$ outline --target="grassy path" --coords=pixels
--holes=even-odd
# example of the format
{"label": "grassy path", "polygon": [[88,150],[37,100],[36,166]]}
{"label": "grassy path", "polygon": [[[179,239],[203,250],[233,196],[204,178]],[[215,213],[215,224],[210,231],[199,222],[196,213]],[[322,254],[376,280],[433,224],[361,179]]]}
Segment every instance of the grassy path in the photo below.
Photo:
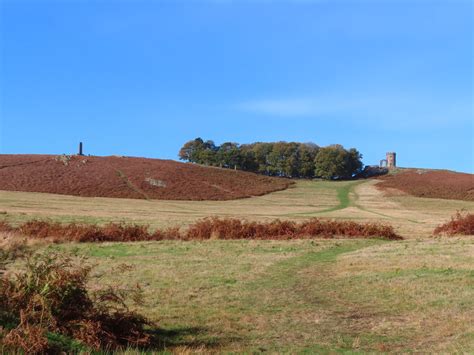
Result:
{"label": "grassy path", "polygon": [[179,353],[209,352],[222,353],[343,353],[366,352],[423,353],[471,353],[474,348],[474,261],[474,241],[469,237],[425,240],[408,240],[393,242],[374,240],[213,241],[199,242],[164,241],[154,242],[50,245],[41,248],[66,251],[89,257],[90,264],[97,265],[91,286],[120,285],[129,289],[141,284],[145,303],[134,308],[159,324],[157,332],[162,342],[159,351],[167,349]]}
{"label": "grassy path", "polygon": [[411,219],[397,217],[390,215],[374,211],[375,210],[362,206],[359,202],[359,196],[355,189],[355,187],[351,192],[352,197],[352,201],[351,202],[353,206],[362,211],[369,213],[386,218],[390,220],[407,221],[411,223],[419,224],[421,222]]}
{"label": "grassy path", "polygon": [[[146,303],[138,310],[158,322],[165,347],[185,352],[202,349],[209,351],[257,353],[265,351],[295,353],[412,352],[468,352],[474,348],[474,305],[473,241],[449,240],[384,242],[376,240],[227,241],[91,244],[51,246],[90,257],[103,277],[100,284],[142,285]],[[118,269],[129,264],[129,272],[109,272]]]}
{"label": "grassy path", "polygon": [[[242,318],[262,319],[271,324],[272,328],[255,329],[251,337],[253,345],[268,343],[267,347],[259,347],[251,350],[289,352],[295,351],[311,353],[318,352],[330,353],[337,352],[351,352],[360,348],[370,350],[378,349],[383,342],[386,349],[403,347],[404,337],[396,336],[370,334],[369,325],[354,329],[352,317],[357,318],[361,311],[381,314],[385,317],[389,315],[375,298],[366,304],[367,299],[351,299],[348,295],[352,291],[350,286],[339,281],[336,274],[338,259],[346,254],[386,243],[381,241],[358,240],[333,245],[328,248],[299,255],[275,264],[261,277],[245,286],[248,293],[243,302],[253,305],[245,310],[246,315]],[[269,343],[269,336],[277,341]],[[285,340],[281,339],[281,334],[285,334]]]}
{"label": "grassy path", "polygon": [[[364,181],[352,181],[348,182],[344,181],[345,182],[333,182],[332,188],[336,191],[336,195],[338,204],[332,207],[325,209],[313,212],[307,213],[309,212],[289,214],[288,216],[316,216],[324,213],[328,213],[337,211],[342,210],[348,207],[353,206],[354,201],[350,196],[355,193],[354,191],[355,187]],[[322,182],[318,181],[313,184],[319,184]]]}
{"label": "grassy path", "polygon": [[[367,183],[367,180],[357,180],[359,181],[340,182],[333,182],[332,188],[336,190],[336,193],[338,204],[332,207],[319,211],[308,213],[293,214],[294,217],[296,215],[309,217],[314,216],[318,216],[322,214],[343,210],[349,207],[353,207],[361,211],[385,218],[386,219],[393,220],[406,221],[410,223],[419,223],[421,222],[411,219],[402,218],[374,211],[374,210],[361,205],[359,202],[359,196],[356,190],[358,186]],[[314,183],[320,183],[319,181]],[[339,183],[342,185],[336,185]]]}

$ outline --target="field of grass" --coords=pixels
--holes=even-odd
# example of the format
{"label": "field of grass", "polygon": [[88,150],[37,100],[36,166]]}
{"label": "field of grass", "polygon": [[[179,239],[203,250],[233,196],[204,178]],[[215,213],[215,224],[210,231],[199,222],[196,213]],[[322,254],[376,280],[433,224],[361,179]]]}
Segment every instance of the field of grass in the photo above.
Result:
{"label": "field of grass", "polygon": [[375,186],[376,180],[361,181],[331,182],[323,181],[300,181],[294,186],[286,190],[272,193],[264,196],[230,201],[175,201],[96,198],[91,198],[35,193],[0,191],[0,220],[16,223],[34,218],[46,218],[63,222],[73,221],[90,223],[127,222],[148,224],[153,228],[173,226],[185,226],[201,218],[211,216],[246,218],[250,220],[291,219],[295,220],[316,217],[343,219],[352,219],[362,221],[385,221],[393,224],[402,235],[408,238],[429,236],[436,226],[446,221],[458,210],[474,211],[474,202],[465,201],[419,198],[406,195],[385,196]]}
{"label": "field of grass", "polygon": [[260,197],[231,201],[154,201],[100,198],[88,198],[21,192],[0,192],[0,220],[17,223],[34,218],[46,218],[63,222],[73,221],[94,223],[119,222],[145,223],[152,227],[183,226],[206,216],[239,217],[251,220],[290,219],[298,220],[314,217],[389,222],[405,237],[404,241],[356,240],[227,241],[184,242],[178,241],[88,244],[59,244],[38,246],[87,256],[106,283],[133,286],[138,283],[143,287],[146,303],[137,309],[158,323],[162,349],[186,353],[197,351],[330,353],[337,352],[394,352],[469,353],[474,351],[474,238],[470,237],[433,238],[432,233],[436,226],[450,219],[456,210],[474,211],[474,202],[417,198],[402,194],[385,195],[374,186],[375,180],[356,182],[299,181],[293,188]]}
{"label": "field of grass", "polygon": [[[304,352],[374,351],[469,352],[474,350],[474,241],[470,238],[455,239],[413,240],[390,242],[362,240],[352,241],[305,240],[293,241],[230,241],[93,244],[57,245],[48,247],[87,256],[97,267],[96,272],[105,275],[105,283],[133,286],[138,282],[143,286],[147,303],[138,309],[159,324],[164,348],[172,350],[206,350],[249,352],[271,351]],[[127,273],[119,272],[126,264],[133,269]]]}

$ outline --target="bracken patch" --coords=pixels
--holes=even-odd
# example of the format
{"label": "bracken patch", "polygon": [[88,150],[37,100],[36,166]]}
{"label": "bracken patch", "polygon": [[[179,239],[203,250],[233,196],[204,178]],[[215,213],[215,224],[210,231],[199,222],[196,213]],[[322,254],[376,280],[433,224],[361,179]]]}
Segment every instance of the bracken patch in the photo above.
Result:
{"label": "bracken patch", "polygon": [[283,190],[294,183],[288,179],[269,177],[247,172],[210,167],[167,160],[127,157],[69,156],[35,155],[0,155],[0,190],[50,193],[89,197],[102,197],[171,200],[230,200],[263,195],[271,192]]}
{"label": "bracken patch", "polygon": [[108,224],[103,226],[83,224],[63,224],[37,220],[29,221],[17,227],[13,227],[4,223],[0,225],[0,231],[4,229],[17,234],[31,238],[50,240],[54,242],[70,241],[75,242],[104,242],[108,241],[123,242],[162,240],[196,240],[219,239],[295,239],[318,238],[334,238],[338,237],[353,238],[381,238],[389,240],[404,239],[396,233],[391,225],[378,223],[359,223],[352,221],[323,220],[315,218],[301,222],[278,220],[267,222],[256,222],[230,218],[222,218],[213,217],[200,220],[189,226],[186,230],[181,230],[178,226],[162,230],[150,231],[148,226],[144,225]]}
{"label": "bracken patch", "polygon": [[474,175],[470,174],[445,171],[432,171],[411,169],[377,178],[383,181],[377,184],[377,187],[383,190],[390,189],[397,189],[414,196],[430,198],[453,199],[470,201],[474,201]]}
{"label": "bracken patch", "polygon": [[435,228],[433,235],[446,235],[450,236],[457,235],[474,235],[474,214],[470,213],[463,213],[459,211],[450,219],[452,220]]}
{"label": "bracken patch", "polygon": [[[76,261],[67,256],[55,253],[41,253],[27,257],[25,269],[15,274],[5,273],[0,278],[0,348],[7,352],[19,352],[28,354],[41,353],[61,353],[65,348],[51,338],[67,339],[69,343],[76,342],[76,346],[92,349],[96,351],[122,349],[129,347],[147,347],[152,340],[145,328],[149,323],[146,318],[127,309],[125,298],[136,290],[126,290],[110,287],[92,292],[87,287],[91,269],[80,260]],[[138,288],[133,298],[139,299]]]}

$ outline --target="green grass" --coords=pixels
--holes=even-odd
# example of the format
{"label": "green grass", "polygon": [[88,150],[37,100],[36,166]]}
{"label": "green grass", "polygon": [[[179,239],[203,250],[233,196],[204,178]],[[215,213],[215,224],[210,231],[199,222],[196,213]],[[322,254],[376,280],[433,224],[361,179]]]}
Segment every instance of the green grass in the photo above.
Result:
{"label": "green grass", "polygon": [[[145,292],[146,304],[138,309],[160,325],[158,332],[165,349],[184,353],[193,351],[320,353],[388,352],[472,353],[474,348],[474,242],[472,238],[431,238],[433,229],[459,209],[474,211],[474,202],[417,198],[405,195],[386,197],[375,188],[373,180],[359,182],[300,181],[290,189],[255,198],[232,201],[153,201],[75,197],[29,193],[0,192],[0,219],[16,224],[34,218],[48,218],[62,222],[106,223],[111,222],[141,223],[160,228],[172,225],[186,226],[197,219],[213,215],[267,221],[275,218],[299,220],[310,217],[334,218],[390,222],[407,239],[399,242],[371,240],[222,241],[188,242],[171,241],[142,243],[67,244],[46,247],[88,256],[97,273],[103,276],[101,284],[117,284],[133,287],[139,282]],[[130,272],[123,273],[123,263],[134,267]]]}
{"label": "green grass", "polygon": [[337,204],[335,204],[331,207],[323,209],[317,209],[311,212],[295,213],[289,214],[286,216],[290,217],[299,216],[312,217],[337,211],[344,209],[352,205],[354,201],[351,198],[351,194],[354,194],[354,188],[363,181],[317,181],[319,182],[313,183],[312,188],[323,194],[326,193],[327,195],[329,191],[336,195],[337,200]]}
{"label": "green grass", "polygon": [[[176,350],[215,350],[228,352],[300,352],[341,353],[390,351],[399,352],[449,352],[474,350],[474,295],[473,240],[445,240],[388,242],[377,240],[338,240],[166,242],[103,244],[57,245],[48,247],[88,256],[91,263],[97,264],[96,272],[104,276],[101,285],[117,283],[127,286],[142,285],[147,302],[139,310],[158,323],[167,348]],[[128,273],[119,271],[124,263],[134,268]]]}

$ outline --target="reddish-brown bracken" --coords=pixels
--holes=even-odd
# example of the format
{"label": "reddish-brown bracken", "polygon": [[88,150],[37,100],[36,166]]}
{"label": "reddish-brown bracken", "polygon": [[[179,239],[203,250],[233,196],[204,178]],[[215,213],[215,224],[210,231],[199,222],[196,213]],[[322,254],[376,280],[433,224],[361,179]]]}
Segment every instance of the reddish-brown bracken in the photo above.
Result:
{"label": "reddish-brown bracken", "polygon": [[474,235],[474,214],[470,213],[465,213],[458,211],[451,219],[450,221],[435,228],[433,235],[446,235],[450,236],[457,235]]}
{"label": "reddish-brown bracken", "polygon": [[397,189],[414,196],[431,198],[452,199],[474,201],[474,175],[470,174],[445,171],[428,171],[412,169],[380,177],[378,179],[383,180],[376,185],[383,190],[390,189]]}
{"label": "reddish-brown bracken", "polygon": [[281,239],[334,238],[338,237],[353,238],[381,238],[391,240],[404,239],[396,233],[391,225],[376,223],[360,223],[352,221],[325,220],[315,218],[301,222],[276,220],[268,222],[254,222],[231,218],[221,218],[213,217],[200,220],[192,224],[186,229],[182,230],[178,227],[169,228],[162,230],[150,231],[148,227],[144,225],[108,224],[103,226],[83,224],[62,224],[54,222],[34,220],[26,222],[16,227],[11,226],[5,223],[0,223],[0,231],[7,231],[17,233],[22,236],[39,239],[45,239],[56,242],[104,242],[108,241],[125,242],[161,240],[195,240],[218,239],[267,239],[272,240]]}
{"label": "reddish-brown bracken", "polygon": [[4,353],[47,354],[65,353],[58,344],[50,339],[53,334],[78,341],[90,349],[83,348],[84,352],[104,350],[109,351],[131,347],[147,347],[152,338],[145,328],[151,324],[146,318],[128,309],[125,302],[125,296],[130,294],[136,299],[141,296],[140,289],[130,291],[111,286],[94,291],[88,289],[91,267],[83,264],[80,260],[73,260],[68,256],[49,252],[26,257],[25,271],[0,275],[0,312],[2,324],[9,324],[6,328],[0,327],[0,348]]}
{"label": "reddish-brown bracken", "polygon": [[290,179],[274,178],[247,172],[203,166],[166,160],[126,157],[68,156],[36,155],[0,155],[0,190],[51,193],[90,197],[103,197],[175,200],[227,200],[258,196],[285,189],[293,183]]}

